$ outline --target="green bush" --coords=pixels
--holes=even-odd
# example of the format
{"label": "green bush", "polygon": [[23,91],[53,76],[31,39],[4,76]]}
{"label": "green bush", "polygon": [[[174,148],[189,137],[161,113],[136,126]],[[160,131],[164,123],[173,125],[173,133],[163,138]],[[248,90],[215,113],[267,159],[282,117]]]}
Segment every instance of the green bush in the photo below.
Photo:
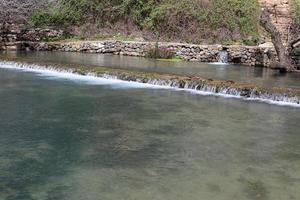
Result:
{"label": "green bush", "polygon": [[[214,34],[220,30],[229,30],[230,33],[239,32],[242,38],[254,37],[258,38],[258,29],[259,5],[257,0],[229,0],[225,1],[221,0],[215,0],[208,2],[198,0],[174,0],[170,1],[166,0],[161,5],[155,6],[144,21],[143,23],[146,27],[159,33],[167,33],[167,36],[171,37],[175,34],[181,34],[186,31],[191,32],[207,33],[208,37],[214,37]],[[230,35],[226,34],[229,38]],[[199,35],[200,38],[203,35]],[[230,38],[234,40],[234,37]]]}
{"label": "green bush", "polygon": [[59,6],[55,6],[50,8],[47,10],[39,10],[33,13],[33,14],[30,18],[30,23],[35,26],[54,25],[58,25],[62,26],[69,25],[73,25],[83,23],[84,18],[86,14],[90,11],[88,0],[62,0]]}
{"label": "green bush", "polygon": [[292,0],[292,12],[294,20],[299,26],[300,24],[300,0]]}
{"label": "green bush", "polygon": [[157,44],[154,48],[150,48],[147,52],[146,55],[146,57],[156,59],[170,59],[175,57],[175,56],[174,52],[173,52],[168,49],[164,47],[158,47]]}
{"label": "green bush", "polygon": [[51,24],[51,19],[52,17],[48,12],[44,11],[39,11],[41,10],[34,12],[32,16],[30,18],[30,22],[35,26],[41,26]]}
{"label": "green bush", "polygon": [[[214,41],[219,35],[220,30],[225,30],[225,36],[224,40],[237,39],[226,32],[233,33],[238,32],[242,40],[250,36],[257,37],[259,10],[259,5],[257,0],[213,0],[209,1],[205,0],[159,0],[161,1],[148,0],[60,0],[58,5],[50,7],[48,10],[35,12],[30,19],[32,24],[36,26],[47,25],[57,25],[70,26],[91,23],[103,27],[113,27],[116,22],[120,22],[126,24],[130,22],[143,31],[151,31],[158,36],[164,35],[164,39],[182,38],[187,41],[194,41],[198,38]],[[300,0],[293,0],[298,2]]]}
{"label": "green bush", "polygon": [[249,36],[248,38],[243,40],[243,44],[251,46],[254,46],[258,44],[260,40],[259,36]]}
{"label": "green bush", "polygon": [[216,27],[221,27],[219,26],[225,27],[231,30],[231,31],[240,30],[240,32],[246,35],[256,35],[257,31],[258,24],[259,18],[259,5],[257,0],[213,0],[213,9],[210,11],[212,12],[209,16],[210,23]]}

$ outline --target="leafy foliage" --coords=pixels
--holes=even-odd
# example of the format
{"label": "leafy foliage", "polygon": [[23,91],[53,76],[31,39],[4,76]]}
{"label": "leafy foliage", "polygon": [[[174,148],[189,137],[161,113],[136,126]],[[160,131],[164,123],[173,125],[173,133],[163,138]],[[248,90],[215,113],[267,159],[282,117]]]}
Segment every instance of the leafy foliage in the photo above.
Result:
{"label": "leafy foliage", "polygon": [[157,45],[153,48],[149,49],[146,55],[146,57],[156,59],[171,59],[175,57],[175,56],[174,52],[170,51],[170,50],[164,47],[158,47],[158,44],[155,44]]}
{"label": "leafy foliage", "polygon": [[292,0],[292,9],[293,17],[296,23],[300,25],[300,0]]}
{"label": "leafy foliage", "polygon": [[198,39],[218,39],[235,40],[246,39],[250,36],[257,36],[257,25],[259,13],[259,6],[257,0],[184,0],[60,0],[58,4],[49,8],[50,9],[36,11],[30,18],[31,23],[36,26],[48,25],[79,26],[85,23],[92,23],[100,27],[112,27],[116,23],[120,22],[126,24],[130,22],[143,31],[150,31],[158,37],[171,38],[169,39],[182,38],[194,41]]}
{"label": "leafy foliage", "polygon": [[291,27],[291,41],[292,41],[300,37],[299,32],[300,34],[300,0],[292,0],[291,5],[293,21],[293,23]]}
{"label": "leafy foliage", "polygon": [[257,25],[259,17],[259,6],[258,1],[254,0],[229,0],[225,1],[221,0],[214,0],[213,7],[212,11],[215,12],[209,15],[211,22],[215,27],[219,26],[223,26],[228,28],[232,30],[232,31],[236,29],[240,29],[242,33],[254,34],[257,29]]}

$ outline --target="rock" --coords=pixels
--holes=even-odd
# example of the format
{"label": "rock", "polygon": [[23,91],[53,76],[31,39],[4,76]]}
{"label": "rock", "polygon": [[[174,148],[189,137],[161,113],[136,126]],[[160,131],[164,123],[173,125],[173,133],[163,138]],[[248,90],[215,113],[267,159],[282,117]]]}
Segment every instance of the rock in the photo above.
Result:
{"label": "rock", "polygon": [[260,44],[259,47],[262,48],[274,48],[274,46],[272,42],[265,42],[267,43]]}
{"label": "rock", "polygon": [[[116,41],[112,40],[113,41],[92,41],[61,43],[63,42],[53,42],[49,43],[41,42],[34,42],[27,45],[31,48],[29,49],[42,50],[46,50],[51,51],[55,50],[60,51],[85,52],[104,53],[109,53],[118,55],[141,56],[145,56],[149,50],[149,49],[154,48],[154,43],[148,42],[134,42]],[[196,45],[168,43],[159,43],[159,47],[162,47],[173,51],[175,55],[179,56],[184,60],[198,62],[216,62],[220,49],[224,49],[222,46],[210,45]],[[239,63],[249,65],[263,65],[268,66],[270,62],[267,54],[270,49],[270,43],[258,47],[238,46],[226,46],[226,50],[228,53],[228,61],[235,63]]]}

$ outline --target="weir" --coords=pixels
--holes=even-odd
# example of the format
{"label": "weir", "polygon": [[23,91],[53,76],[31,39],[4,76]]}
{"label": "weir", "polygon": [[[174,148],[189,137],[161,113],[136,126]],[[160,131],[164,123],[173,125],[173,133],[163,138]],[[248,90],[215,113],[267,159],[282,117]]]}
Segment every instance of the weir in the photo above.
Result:
{"label": "weir", "polygon": [[236,97],[249,100],[257,100],[275,104],[295,106],[300,107],[300,91],[296,89],[295,90],[287,89],[268,89],[251,85],[241,84],[236,83],[233,81],[220,81],[208,80],[197,77],[193,78],[159,74],[150,74],[138,72],[133,72],[122,70],[109,70],[105,68],[97,68],[97,70],[89,68],[86,69],[68,68],[52,66],[46,66],[4,61],[6,62],[0,62],[0,68],[7,68],[18,69],[41,73],[50,73],[57,72],[61,74],[58,76],[68,75],[64,78],[68,78],[69,74],[74,74],[80,77],[93,78],[98,78],[123,81],[136,83],[147,86],[151,85],[154,86],[159,86],[159,88],[184,90],[192,92],[199,92],[203,94],[230,97]]}

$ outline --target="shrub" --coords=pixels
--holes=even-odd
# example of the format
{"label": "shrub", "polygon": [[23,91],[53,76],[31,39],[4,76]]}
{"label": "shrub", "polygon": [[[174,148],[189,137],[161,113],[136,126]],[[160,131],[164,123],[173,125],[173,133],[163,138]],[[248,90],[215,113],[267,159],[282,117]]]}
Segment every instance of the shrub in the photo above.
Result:
{"label": "shrub", "polygon": [[36,10],[30,18],[30,24],[34,25],[35,26],[42,26],[53,25],[60,26],[73,25],[77,24],[82,23],[87,12],[88,13],[89,13],[88,2],[90,1],[84,0],[62,0],[58,6],[56,5],[46,10]]}
{"label": "shrub", "polygon": [[257,0],[226,0],[228,1],[220,0],[213,0],[213,7],[212,12],[209,16],[210,20],[210,23],[216,27],[221,26],[225,27],[233,31],[239,29],[242,34],[249,35],[256,35],[258,26],[259,16],[259,5]]}
{"label": "shrub", "polygon": [[51,20],[52,16],[47,12],[45,11],[39,10],[35,12],[34,12],[32,16],[31,16],[29,20],[32,25],[37,26],[43,26],[49,24],[51,24]]}
{"label": "shrub", "polygon": [[146,54],[146,57],[150,58],[159,59],[169,59],[174,58],[175,55],[174,52],[173,52],[168,49],[164,47],[158,47],[158,46],[157,44],[154,48],[150,48]]}
{"label": "shrub", "polygon": [[292,0],[292,7],[291,5],[292,9],[292,13],[294,20],[297,24],[300,24],[300,0]]}
{"label": "shrub", "polygon": [[261,39],[257,36],[252,36],[248,37],[248,38],[243,40],[243,44],[251,46],[254,46],[258,44],[260,40]]}
{"label": "shrub", "polygon": [[105,0],[101,1],[97,0],[60,0],[58,5],[52,7],[45,11],[37,11],[31,18],[32,24],[37,25],[62,25],[66,26],[79,25],[86,23],[91,23],[106,28],[113,27],[116,22],[120,22],[126,25],[129,21],[143,31],[152,31],[157,37],[162,36],[164,40],[168,39],[173,40],[183,39],[184,41],[197,42],[203,39],[212,41],[219,40],[242,40],[250,36],[257,37],[259,10],[259,5],[257,0],[184,0],[162,0],[158,1],[150,0]]}
{"label": "shrub", "polygon": [[291,3],[291,9],[292,13],[293,23],[291,27],[290,33],[291,35],[291,40],[295,39],[299,37],[300,27],[300,0],[292,0]]}
{"label": "shrub", "polygon": [[194,1],[186,0],[166,0],[158,6],[155,6],[144,21],[144,26],[154,31],[159,34],[163,34],[168,38],[173,38],[179,35],[182,37],[191,38],[195,41],[195,37],[206,39],[212,39],[215,43],[214,39],[229,40],[237,40],[250,37],[249,36],[258,38],[258,29],[259,5],[257,0],[230,0],[226,1],[220,0],[207,1],[201,0],[192,0]]}

